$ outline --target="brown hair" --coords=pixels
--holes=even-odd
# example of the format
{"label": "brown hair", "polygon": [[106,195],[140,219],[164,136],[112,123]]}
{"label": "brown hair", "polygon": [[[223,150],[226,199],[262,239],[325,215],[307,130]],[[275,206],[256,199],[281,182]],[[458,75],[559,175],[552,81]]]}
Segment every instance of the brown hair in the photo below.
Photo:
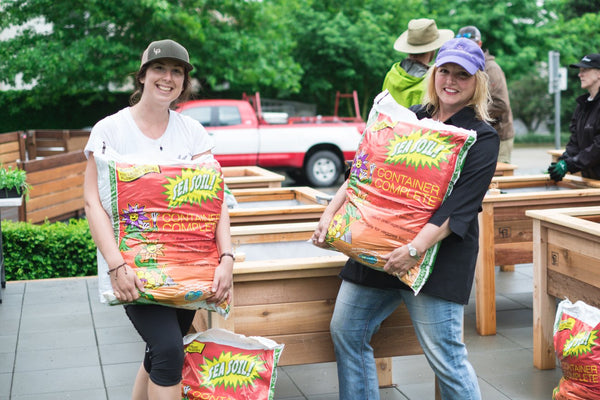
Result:
{"label": "brown hair", "polygon": [[[148,68],[153,64],[152,62],[142,65],[135,75],[134,79],[135,83],[135,88],[134,92],[130,95],[129,100],[130,107],[136,104],[140,101],[144,88],[144,84],[140,81],[144,78]],[[180,103],[188,100],[191,98],[192,90],[191,80],[189,72],[185,65],[181,64],[185,71],[183,86],[182,92],[178,98],[171,103],[170,108],[173,109]]]}

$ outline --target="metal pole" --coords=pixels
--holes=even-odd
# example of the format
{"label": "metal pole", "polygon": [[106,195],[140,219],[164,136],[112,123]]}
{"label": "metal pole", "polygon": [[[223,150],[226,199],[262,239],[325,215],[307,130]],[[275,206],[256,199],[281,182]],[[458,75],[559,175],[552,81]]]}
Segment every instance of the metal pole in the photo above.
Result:
{"label": "metal pole", "polygon": [[560,110],[561,98],[560,89],[558,89],[555,93],[555,149],[559,149],[561,148],[561,144],[560,139],[561,141],[560,116]]}
{"label": "metal pole", "polygon": [[552,87],[554,94],[555,116],[554,118],[555,122],[555,149],[561,149],[560,136],[560,100],[561,94],[559,78],[560,58],[560,53],[557,51],[550,51],[550,57],[552,58],[551,63],[553,67],[551,73],[550,79],[552,80]]}

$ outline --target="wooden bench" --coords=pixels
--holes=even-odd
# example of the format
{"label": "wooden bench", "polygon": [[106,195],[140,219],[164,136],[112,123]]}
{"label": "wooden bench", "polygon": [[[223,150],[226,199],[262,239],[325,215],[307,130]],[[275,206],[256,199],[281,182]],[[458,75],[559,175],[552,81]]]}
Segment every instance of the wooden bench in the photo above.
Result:
{"label": "wooden bench", "polygon": [[533,219],[533,262],[534,266],[533,315],[533,363],[537,369],[554,369],[556,358],[553,341],[553,326],[556,313],[556,300],[567,298],[574,303],[579,300],[595,307],[600,307],[600,206],[535,210],[528,210],[525,214]]}
{"label": "wooden bench", "polygon": [[82,216],[84,212],[83,187],[86,163],[86,159],[82,149],[71,152],[51,156],[41,159],[18,162],[18,167],[26,171],[27,175],[27,181],[31,187],[29,197],[20,208],[19,215],[19,220],[34,223],[40,223],[46,220],[53,221],[65,220],[72,217],[76,218]]}

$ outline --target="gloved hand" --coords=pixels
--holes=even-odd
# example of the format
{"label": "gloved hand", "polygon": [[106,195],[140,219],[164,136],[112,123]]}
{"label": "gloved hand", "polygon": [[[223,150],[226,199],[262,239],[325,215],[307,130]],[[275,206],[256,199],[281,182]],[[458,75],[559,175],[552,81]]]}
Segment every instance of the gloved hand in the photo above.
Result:
{"label": "gloved hand", "polygon": [[556,182],[557,182],[561,181],[568,171],[567,164],[564,160],[559,160],[559,161],[555,163],[551,163],[550,167],[548,169],[548,173],[550,174],[550,178]]}

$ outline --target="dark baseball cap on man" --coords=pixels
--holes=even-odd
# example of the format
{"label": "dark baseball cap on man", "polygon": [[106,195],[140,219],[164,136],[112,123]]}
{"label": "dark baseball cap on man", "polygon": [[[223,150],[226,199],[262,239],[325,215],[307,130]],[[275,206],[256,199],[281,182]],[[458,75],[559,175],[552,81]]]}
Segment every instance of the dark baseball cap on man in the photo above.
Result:
{"label": "dark baseball cap on man", "polygon": [[140,68],[149,62],[161,59],[173,59],[179,61],[184,64],[185,68],[189,73],[193,68],[189,61],[189,55],[186,49],[178,43],[170,39],[166,39],[152,42],[143,53]]}
{"label": "dark baseball cap on man", "polygon": [[574,68],[587,68],[600,69],[600,54],[596,53],[595,53],[584,56],[579,63],[569,65],[569,67]]}

